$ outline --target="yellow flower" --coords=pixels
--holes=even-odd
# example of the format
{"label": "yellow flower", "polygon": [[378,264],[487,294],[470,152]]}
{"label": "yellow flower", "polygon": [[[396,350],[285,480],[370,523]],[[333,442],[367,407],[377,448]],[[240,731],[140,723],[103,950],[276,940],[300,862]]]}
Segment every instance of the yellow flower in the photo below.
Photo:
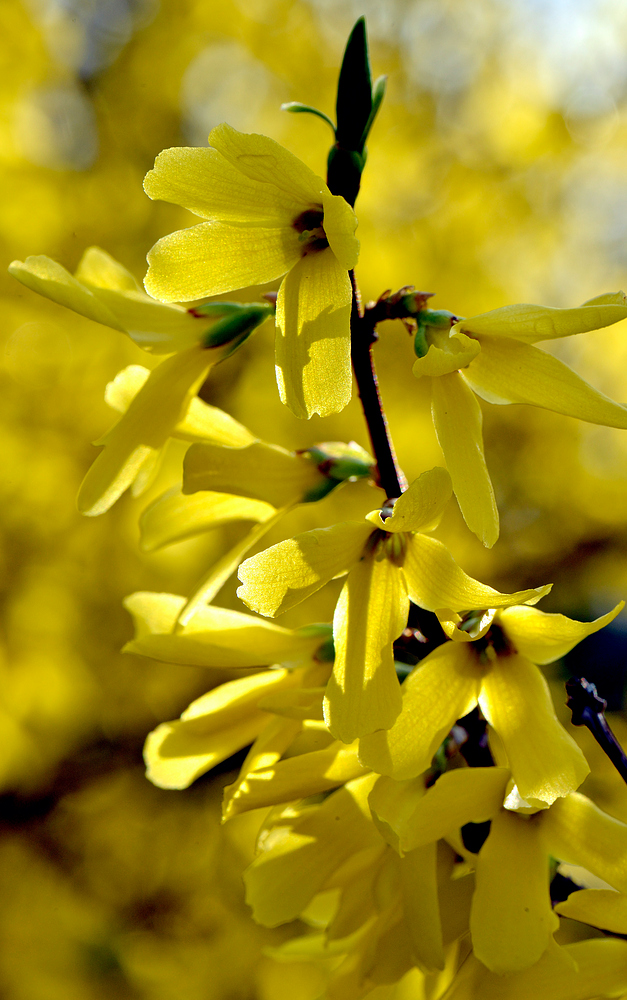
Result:
{"label": "yellow flower", "polygon": [[278,294],[276,355],[277,377],[281,398],[297,416],[325,415],[339,411],[348,403],[351,393],[350,345],[351,286],[348,273],[357,263],[359,245],[354,235],[357,219],[343,197],[331,195],[324,182],[292,154],[266,136],[242,134],[224,124],[211,131],[209,148],[175,148],[162,151],[145,180],[145,191],[152,198],[178,203],[208,221],[162,238],[148,254],[149,270],[144,283],[148,292],[163,301],[188,301],[275,280],[286,274]]}
{"label": "yellow flower", "polygon": [[455,723],[478,705],[501,743],[520,796],[527,802],[542,808],[577,788],[590,770],[581,751],[556,718],[548,686],[542,674],[534,664],[546,664],[561,657],[577,643],[610,622],[623,608],[622,602],[611,612],[591,623],[575,622],[561,615],[547,614],[526,605],[467,615],[464,621],[453,611],[438,612],[444,630],[455,640],[438,647],[415,668],[403,685],[403,710],[391,730],[367,736],[361,741],[360,759],[374,770],[401,780],[415,778],[429,767],[435,751]]}
{"label": "yellow flower", "polygon": [[483,450],[481,409],[474,394],[495,404],[527,403],[590,422],[627,429],[627,410],[590,386],[561,361],[532,345],[536,341],[559,338],[601,328],[627,318],[627,301],[623,292],[602,295],[573,310],[527,305],[512,305],[457,322],[451,329],[451,314],[432,313],[437,326],[430,327],[426,318],[420,357],[414,362],[414,375],[431,379],[433,420],[463,515],[470,529],[489,547],[498,539],[499,526],[498,512]]}
{"label": "yellow flower", "polygon": [[374,787],[369,800],[378,825],[391,845],[403,853],[447,837],[454,845],[460,829],[468,823],[491,821],[489,833],[475,860],[476,884],[470,916],[474,955],[491,971],[502,974],[523,969],[537,962],[551,944],[559,922],[552,910],[549,888],[549,857],[584,867],[623,893],[627,890],[627,826],[603,812],[586,797],[575,792],[556,800],[551,806],[532,815],[522,815],[501,807],[508,771],[504,768],[459,768],[443,774],[425,791],[424,776],[404,783],[383,777]]}
{"label": "yellow flower", "polygon": [[74,276],[59,264],[46,256],[30,256],[25,262],[15,261],[9,266],[9,272],[24,285],[55,302],[95,321],[127,334],[139,346],[154,353],[171,353],[189,348],[200,342],[215,321],[225,315],[225,310],[242,308],[236,303],[216,303],[211,306],[212,312],[203,314],[176,304],[165,304],[152,299],[142,290],[132,274],[98,246],[85,250]]}
{"label": "yellow flower", "polygon": [[395,671],[392,644],[406,626],[410,601],[429,610],[453,607],[460,610],[479,603],[501,606],[540,599],[550,588],[529,590],[505,596],[465,575],[443,544],[421,533],[434,528],[451,494],[450,478],[444,469],[436,468],[422,474],[395,503],[393,509],[370,512],[363,522],[344,522],[329,528],[311,530],[282,542],[249,559],[240,565],[238,596],[253,610],[270,617],[284,612],[315,592],[330,580],[348,574],[334,617],[335,667],[325,697],[325,718],[332,734],[347,744],[359,737],[393,725],[402,707],[401,691]]}

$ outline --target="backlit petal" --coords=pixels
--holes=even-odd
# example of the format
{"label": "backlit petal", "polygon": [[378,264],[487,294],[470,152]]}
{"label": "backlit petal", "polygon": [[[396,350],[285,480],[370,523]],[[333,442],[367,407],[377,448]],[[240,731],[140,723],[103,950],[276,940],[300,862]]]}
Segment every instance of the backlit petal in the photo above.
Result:
{"label": "backlit petal", "polygon": [[195,347],[168,358],[155,368],[146,382],[131,402],[127,411],[113,428],[101,439],[104,449],[96,459],[83,481],[78,498],[79,510],[88,515],[97,515],[105,512],[133,481],[139,469],[138,458],[144,461],[149,449],[158,449],[163,446],[187,407],[190,398],[204,379],[209,369],[219,358],[215,353]]}
{"label": "backlit petal", "polygon": [[622,600],[612,611],[592,622],[578,622],[560,614],[549,614],[528,606],[511,608],[501,612],[499,620],[509,639],[517,650],[536,664],[547,664],[562,657],[584,638],[609,624],[620,612],[624,606]]}
{"label": "backlit petal", "polygon": [[371,554],[351,569],[337,604],[334,619],[335,662],[332,675],[328,683],[324,705],[325,718],[332,735],[346,743],[372,732],[390,728],[400,712],[402,703],[401,691],[394,665],[392,643],[406,627],[409,603],[403,576],[399,568],[387,559],[377,559]]}
{"label": "backlit petal", "polygon": [[416,777],[430,766],[434,753],[455,722],[469,712],[477,703],[480,677],[474,656],[465,645],[447,643],[437,648],[414,669],[402,686],[403,706],[401,713],[390,730],[371,734],[360,741],[360,760],[379,773],[403,780]]}
{"label": "backlit petal", "polygon": [[165,302],[194,300],[276,280],[292,267],[301,257],[301,248],[296,230],[258,226],[246,227],[220,222],[206,222],[190,228],[177,231],[160,239],[147,254],[149,268],[144,282],[147,292],[155,298]]}
{"label": "backlit petal", "polygon": [[220,408],[209,405],[198,397],[194,397],[190,402],[188,409],[181,421],[176,425],[175,436],[187,440],[214,444],[232,448],[243,448],[253,443],[256,439],[249,430]]}
{"label": "backlit petal", "polygon": [[378,510],[367,515],[368,520],[377,527],[388,532],[427,531],[436,527],[452,494],[451,481],[448,473],[444,468],[436,467],[421,474],[418,479],[414,480],[395,502],[391,515],[383,521]]}
{"label": "backlit petal", "polygon": [[499,516],[493,489],[485,461],[483,446],[481,409],[473,393],[457,371],[432,380],[432,412],[435,429],[452,480],[455,493],[467,525],[488,548],[497,541],[499,530]]}
{"label": "backlit petal", "polygon": [[627,935],[627,895],[610,890],[596,889],[583,889],[570,894],[566,900],[557,904],[554,909],[563,916],[589,924],[617,934]]}
{"label": "backlit petal", "polygon": [[548,812],[543,814],[543,827],[550,853],[559,860],[585,868],[621,892],[627,892],[627,825],[600,810],[592,801],[580,793],[574,792],[566,798],[557,800]]}
{"label": "backlit petal", "polygon": [[351,284],[346,270],[338,261],[331,248],[303,255],[287,275],[279,290],[276,315],[276,374],[281,399],[297,417],[307,418],[317,413],[323,416],[338,412],[346,406],[351,396],[350,335]]}
{"label": "backlit petal", "polygon": [[103,302],[89,289],[76,279],[61,265],[45,256],[29,256],[25,262],[15,261],[9,266],[9,272],[25,286],[57,303],[93,320],[123,332],[124,328]]}
{"label": "backlit petal", "polygon": [[514,403],[526,403],[593,423],[627,429],[627,409],[607,397],[589,385],[560,360],[533,346],[512,339],[482,338],[482,350],[471,366],[463,373],[468,383],[475,392],[489,402],[501,404]]}
{"label": "backlit petal", "polygon": [[492,818],[490,833],[476,861],[476,885],[471,909],[470,924],[474,954],[491,971],[502,974],[527,968],[537,962],[548,946],[552,934],[560,924],[552,911],[549,890],[549,861],[542,838],[540,825],[534,817],[524,817],[502,811]]}
{"label": "backlit petal", "polygon": [[268,616],[279,614],[298,604],[332,579],[345,574],[361,557],[367,540],[373,529],[366,522],[345,522],[328,528],[317,529],[297,535],[275,545],[242,563],[238,574],[242,585],[238,590],[238,595],[251,609]]}
{"label": "backlit petal", "polygon": [[479,706],[491,726],[495,729],[505,748],[514,780],[523,799],[537,803],[551,804],[560,796],[564,796],[578,787],[589,773],[589,767],[580,749],[557,719],[548,686],[540,670],[524,656],[514,655],[500,655],[486,667],[479,698]]}
{"label": "backlit petal", "polygon": [[179,489],[174,488],[161,496],[144,510],[140,519],[141,548],[145,551],[151,551],[172,543],[239,520],[264,521],[274,514],[275,509],[264,502],[226,493],[199,492],[189,496],[182,495]]}
{"label": "backlit petal", "polygon": [[446,608],[455,611],[501,607],[537,599],[550,591],[551,585],[509,594],[502,594],[468,576],[457,564],[444,544],[423,534],[417,534],[410,537],[403,567],[408,584],[410,600],[424,608],[433,611]]}
{"label": "backlit petal", "polygon": [[322,197],[324,214],[323,227],[330,246],[340,265],[347,270],[351,270],[356,266],[359,254],[359,241],[354,235],[357,224],[357,219],[353,210],[342,196],[332,195],[327,191],[323,191]]}
{"label": "backlit petal", "polygon": [[530,343],[543,340],[563,337],[599,329],[615,323],[627,317],[627,301],[623,292],[600,297],[576,308],[558,308],[524,304],[509,305],[459,322],[454,329],[475,335],[503,336]]}

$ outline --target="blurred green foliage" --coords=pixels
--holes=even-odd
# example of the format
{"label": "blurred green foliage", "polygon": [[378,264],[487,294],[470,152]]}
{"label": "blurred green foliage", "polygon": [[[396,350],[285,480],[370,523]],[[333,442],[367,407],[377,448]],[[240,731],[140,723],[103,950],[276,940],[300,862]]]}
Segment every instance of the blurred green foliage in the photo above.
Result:
{"label": "blurred green foliage", "polygon": [[[367,13],[375,74],[389,73],[388,93],[372,133],[359,201],[360,283],[365,299],[410,283],[437,294],[432,306],[468,316],[518,300],[567,307],[627,283],[627,13],[618,0],[536,4],[531,0],[391,0],[386,4],[290,0],[72,0],[3,0],[0,57],[0,243],[5,261],[45,253],[73,270],[86,246],[99,244],[142,278],[145,253],[160,236],[195,220],[180,208],[147,200],[141,182],[159,150],[171,145],[202,144],[220,121],[275,137],[322,174],[330,141],[326,124],[312,117],[281,114],[279,103],[298,99],[331,113],[343,43],[356,15]],[[146,355],[120,335],[61,309],[0,274],[2,305],[0,392],[3,600],[0,717],[0,882],[3,900],[0,992],[10,1000],[218,999],[313,1000],[323,988],[312,968],[274,966],[260,951],[293,932],[255,928],[243,903],[239,877],[252,852],[255,815],[221,831],[217,817],[223,774],[178,794],[147,785],[139,763],[143,737],[157,722],[177,716],[192,698],[229,674],[144,661],[118,652],[132,631],[120,600],[138,588],[186,593],[243,529],[233,528],[150,555],[139,555],[137,517],[148,501],[179,478],[180,446],[174,443],[156,487],[137,501],[127,496],[102,519],[80,519],[74,499],[98,438],[113,420],[103,401],[104,385],[127,363],[146,364]],[[555,582],[544,608],[584,617],[598,615],[627,593],[627,435],[518,405],[485,408],[486,452],[502,516],[502,537],[491,553],[481,548],[452,504],[438,532],[467,571],[504,590]],[[295,450],[321,440],[367,440],[356,400],[338,416],[299,423],[277,400],[270,324],[216,372],[202,393],[264,438]],[[421,384],[412,377],[412,344],[401,324],[387,324],[377,349],[380,383],[399,458],[409,481],[441,460]],[[615,400],[627,400],[626,324],[548,347]],[[289,514],[263,545],[293,533],[365,513],[373,505],[368,487],[360,485]],[[610,812],[627,820],[627,792],[586,733],[577,734],[595,769],[584,789]],[[337,593],[332,586],[283,618],[285,625],[329,619]],[[217,602],[237,607],[232,581]],[[627,726],[616,714],[617,733],[625,738]]]}

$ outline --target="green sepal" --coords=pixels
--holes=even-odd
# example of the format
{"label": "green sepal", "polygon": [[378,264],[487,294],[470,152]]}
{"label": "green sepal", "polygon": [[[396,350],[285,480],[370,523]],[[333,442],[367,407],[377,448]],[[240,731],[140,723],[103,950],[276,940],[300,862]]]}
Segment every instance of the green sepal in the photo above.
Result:
{"label": "green sepal", "polygon": [[274,314],[274,307],[269,303],[256,303],[252,304],[241,304],[239,308],[231,310],[225,317],[214,324],[206,334],[202,342],[203,346],[208,349],[231,345],[233,350],[240,346],[254,330],[270,316]]}

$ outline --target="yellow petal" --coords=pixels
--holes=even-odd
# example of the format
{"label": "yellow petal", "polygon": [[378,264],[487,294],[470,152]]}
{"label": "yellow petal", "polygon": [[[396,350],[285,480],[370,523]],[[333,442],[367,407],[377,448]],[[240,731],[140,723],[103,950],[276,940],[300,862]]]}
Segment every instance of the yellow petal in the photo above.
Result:
{"label": "yellow petal", "polygon": [[252,444],[257,440],[249,430],[224,411],[206,403],[198,397],[194,397],[190,402],[187,410],[183,417],[176,426],[174,436],[185,440],[196,441],[232,448],[242,448]]}
{"label": "yellow petal", "polygon": [[475,392],[489,402],[500,404],[526,403],[593,423],[627,429],[627,409],[613,401],[589,385],[558,359],[531,345],[509,339],[482,338],[482,352],[463,374],[468,383]]}
{"label": "yellow petal", "polygon": [[450,835],[466,824],[472,822],[484,822],[496,815],[501,808],[506,787],[510,775],[507,769],[490,767],[486,768],[473,767],[457,769],[444,773],[416,804],[412,812],[405,816],[403,824],[399,828],[400,843],[403,851],[408,851]]}
{"label": "yellow petal", "polygon": [[502,975],[491,972],[472,954],[463,964],[450,989],[445,995],[446,1000],[469,1000],[476,997],[483,1000],[577,1000],[622,995],[627,988],[627,941],[592,939],[562,947],[550,947],[535,965],[519,972]]}
{"label": "yellow petal", "polygon": [[304,255],[287,275],[279,290],[276,317],[276,375],[281,399],[297,417],[308,418],[315,413],[325,416],[338,412],[346,406],[351,397],[350,318],[352,291],[348,273],[338,261],[331,248]]}
{"label": "yellow petal", "polygon": [[499,532],[499,516],[493,489],[484,456],[482,430],[482,413],[475,396],[457,371],[432,380],[432,412],[435,430],[451,476],[455,493],[467,525],[488,548],[496,542]]}
{"label": "yellow petal", "polygon": [[168,358],[153,370],[145,384],[132,401],[128,409],[116,425],[101,439],[104,449],[90,468],[79,491],[78,503],[80,511],[91,516],[105,512],[132,482],[149,449],[157,450],[164,445],[187,406],[189,399],[204,379],[208,370],[218,358],[215,353],[196,347]]}
{"label": "yellow petal", "polygon": [[[266,715],[267,721],[266,725],[250,748],[238,775],[238,783],[244,780],[248,774],[259,769],[271,767],[280,759],[299,733],[302,727],[300,720],[275,717]],[[223,806],[223,820],[229,819],[226,813],[228,809]]]}
{"label": "yellow petal", "polygon": [[322,194],[323,210],[324,214],[323,223],[324,230],[330,246],[340,265],[347,270],[353,269],[357,264],[359,253],[359,240],[355,238],[354,233],[357,226],[357,219],[353,210],[342,196],[330,194],[326,189]]}
{"label": "yellow petal", "polygon": [[253,909],[254,920],[265,926],[276,926],[297,917],[317,892],[321,890],[332,873],[354,854],[363,849],[380,845],[380,838],[368,815],[367,796],[374,780],[370,775],[352,782],[332,794],[320,805],[286,817],[274,825],[267,835],[260,840],[260,854],[244,874],[247,902]]}
{"label": "yellow petal", "polygon": [[495,729],[505,748],[514,780],[523,799],[539,804],[549,804],[577,788],[589,773],[589,767],[582,752],[557,719],[548,686],[540,670],[522,655],[500,655],[486,669],[479,698],[479,706],[490,724]]}
{"label": "yellow petal", "polygon": [[627,895],[610,890],[594,889],[584,889],[573,893],[564,901],[556,904],[555,909],[560,915],[618,934],[627,935]]}
{"label": "yellow petal", "polygon": [[145,176],[144,189],[150,198],[181,205],[202,218],[243,225],[288,226],[309,203],[309,197],[302,204],[302,198],[289,196],[272,184],[263,183],[248,176],[231,163],[215,148],[197,147],[167,148],[156,157],[154,169]]}
{"label": "yellow petal", "polygon": [[452,494],[451,481],[447,471],[438,466],[421,474],[395,502],[391,516],[383,520],[378,509],[367,515],[367,519],[378,528],[389,532],[428,531],[437,526],[444,509]]}
{"label": "yellow petal", "polygon": [[147,255],[149,267],[144,283],[147,292],[155,298],[164,302],[189,301],[276,280],[284,274],[300,259],[302,250],[296,229],[272,228],[260,226],[247,227],[223,222],[206,222],[190,228],[172,233],[158,241]]}
{"label": "yellow petal", "polygon": [[103,302],[59,264],[45,256],[29,256],[25,262],[13,261],[9,267],[9,272],[18,280],[32,290],[88,318],[123,332],[123,327]]}
{"label": "yellow petal", "polygon": [[366,773],[366,768],[359,763],[356,744],[350,747],[336,741],[327,748],[280,760],[272,766],[252,771],[243,779],[225,789],[224,818],[250,810],[291,801],[328,791]]}
{"label": "yellow petal", "polygon": [[492,819],[490,833],[476,861],[476,885],[471,911],[470,924],[474,954],[490,970],[500,975],[526,968],[536,963],[548,946],[552,935],[560,923],[552,911],[549,890],[549,861],[542,838],[540,825],[533,816],[529,818],[502,811]]}
{"label": "yellow petal", "polygon": [[320,643],[320,637],[311,637],[252,616],[212,606],[202,607],[183,631],[172,634],[178,615],[185,604],[185,599],[170,595],[140,593],[126,599],[125,606],[135,615],[139,625],[136,638],[125,646],[124,650],[175,663],[227,667],[247,667],[279,662],[293,663],[309,659]]}
{"label": "yellow petal", "polygon": [[498,611],[494,608],[483,611],[479,611],[471,618],[465,618],[450,609],[438,609],[437,614],[439,622],[448,638],[457,642],[473,642],[485,636],[489,630]]}
{"label": "yellow petal", "polygon": [[93,246],[85,250],[75,273],[76,280],[101,289],[107,289],[122,292],[141,292],[140,287],[134,276],[120,263],[99,247]]}
{"label": "yellow petal", "polygon": [[148,552],[209,530],[242,520],[261,522],[266,520],[275,513],[275,508],[264,502],[226,493],[200,492],[185,497],[176,487],[161,496],[146,508],[140,518],[140,542],[142,550]]}
{"label": "yellow petal", "polygon": [[547,664],[563,656],[585,637],[592,634],[611,622],[625,606],[622,600],[612,611],[590,623],[572,620],[563,615],[545,613],[535,608],[525,607],[510,608],[500,613],[499,621],[513,645],[519,652],[537,664]]}
{"label": "yellow petal", "polygon": [[241,133],[227,124],[223,123],[212,130],[209,139],[210,144],[240,172],[254,181],[275,187],[281,192],[281,202],[287,198],[299,203],[305,208],[320,201],[322,192],[326,190],[326,186],[320,177],[295,156],[277,142],[264,135]]}
{"label": "yellow petal", "polygon": [[238,574],[242,585],[237,592],[238,596],[251,609],[268,616],[279,614],[298,604],[332,579],[345,574],[361,557],[367,540],[372,531],[371,525],[363,522],[345,522],[334,526],[302,533],[275,545],[242,563]]}
{"label": "yellow petal", "polygon": [[133,400],[150,376],[150,369],[137,365],[130,365],[118,373],[113,380],[106,385],[104,398],[107,405],[121,413],[125,413]]}
{"label": "yellow petal", "polygon": [[197,586],[178,616],[178,625],[187,625],[203,606],[212,602],[227,581],[236,570],[242,559],[284,515],[290,509],[286,506],[276,510],[268,517],[254,527],[215,563]]}
{"label": "yellow petal", "polygon": [[435,752],[456,721],[476,706],[479,689],[479,677],[474,656],[465,645],[447,643],[433,650],[409,676],[402,687],[403,705],[401,713],[391,729],[364,737],[360,742],[360,760],[375,771],[402,780],[415,778],[429,767]]}
{"label": "yellow petal", "polygon": [[420,533],[409,538],[403,567],[408,583],[410,600],[427,610],[450,609],[454,611],[465,611],[473,609],[496,608],[538,599],[550,591],[551,585],[510,594],[503,594],[469,577],[457,564],[448,550],[441,542]]}
{"label": "yellow petal", "polygon": [[324,687],[317,688],[300,688],[296,690],[287,690],[265,696],[259,700],[258,705],[266,711],[286,717],[301,720],[310,720],[323,721],[322,703],[324,694]]}
{"label": "yellow petal", "polygon": [[548,812],[543,813],[543,827],[548,846],[552,855],[563,862],[578,865],[585,868],[621,892],[627,892],[627,825],[605,813],[587,798],[575,791],[566,798],[557,800]]}
{"label": "yellow petal", "polygon": [[444,968],[444,954],[437,889],[436,868],[436,843],[431,843],[407,853],[400,862],[401,882],[404,918],[410,935],[414,959],[420,967],[430,971]]}
{"label": "yellow petal", "polygon": [[325,719],[330,730],[336,738],[348,743],[366,734],[391,727],[400,712],[402,703],[401,690],[395,670],[392,644],[406,626],[409,609],[409,602],[403,576],[399,568],[385,558],[379,561],[371,554],[359,562],[350,572],[337,604],[334,619],[335,663],[327,688],[324,705]]}
{"label": "yellow petal", "polygon": [[147,776],[157,787],[182,789],[187,787],[201,775],[254,740],[269,722],[268,714],[256,708],[261,695],[272,689],[282,689],[297,682],[287,670],[275,670],[225,683],[193,702],[183,714],[180,721],[164,723],[148,735],[143,755],[147,766]]}
{"label": "yellow petal", "polygon": [[627,303],[623,292],[597,298],[579,307],[565,309],[525,304],[517,304],[503,307],[459,322],[454,329],[475,335],[501,336],[531,343],[538,341],[563,337],[599,329],[617,322],[627,317]]}
{"label": "yellow petal", "polygon": [[478,341],[474,340],[459,332],[449,334],[449,333],[437,335],[437,343],[431,343],[425,357],[417,358],[413,366],[413,372],[416,377],[428,376],[439,377],[467,367],[481,351],[481,346]]}
{"label": "yellow petal", "polygon": [[377,780],[368,798],[373,820],[386,843],[402,856],[401,838],[405,838],[407,831],[407,820],[413,813],[419,800],[424,796],[426,788],[424,775],[407,781],[399,781],[382,774]]}
{"label": "yellow petal", "polygon": [[196,444],[189,448],[185,456],[183,490],[186,495],[200,490],[221,491],[255,498],[278,507],[291,503],[303,502],[309,493],[325,481],[326,477],[319,471],[314,463],[302,455],[298,455],[280,447],[257,440],[248,446],[235,449],[212,444]]}

